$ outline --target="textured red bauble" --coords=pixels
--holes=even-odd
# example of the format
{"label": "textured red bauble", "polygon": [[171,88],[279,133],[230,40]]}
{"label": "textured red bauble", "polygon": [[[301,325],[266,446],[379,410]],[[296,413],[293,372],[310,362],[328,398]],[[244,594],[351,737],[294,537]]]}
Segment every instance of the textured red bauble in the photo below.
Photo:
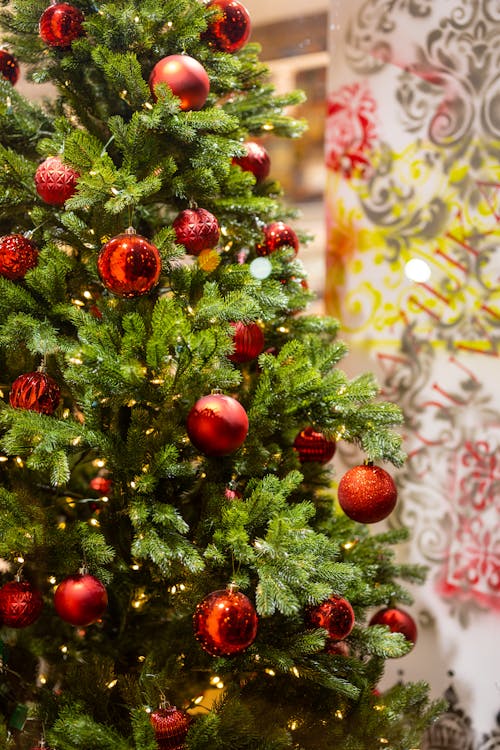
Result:
{"label": "textured red bauble", "polygon": [[299,242],[298,237],[292,228],[281,221],[271,223],[264,228],[264,242],[256,246],[256,252],[258,256],[267,256],[284,247],[292,247],[297,255],[299,247]]}
{"label": "textured red bauble", "polygon": [[0,75],[7,80],[13,85],[15,85],[19,77],[19,66],[18,62],[14,56],[2,48],[0,51]]}
{"label": "textured red bauble", "polygon": [[220,229],[217,219],[212,213],[205,209],[201,208],[194,209],[186,209],[180,212],[173,222],[173,227],[176,233],[177,242],[183,245],[190,254],[197,255],[203,250],[212,248],[218,243],[220,235]]}
{"label": "textured red bauble", "polygon": [[11,280],[23,279],[27,271],[36,266],[38,258],[38,250],[35,244],[23,235],[19,234],[7,235],[0,238],[0,275]]}
{"label": "textured red bauble", "polygon": [[83,24],[84,16],[81,10],[67,3],[55,3],[46,8],[39,20],[39,33],[42,40],[50,46],[59,47],[69,47],[72,41],[84,34]]}
{"label": "textured red bauble", "polygon": [[184,746],[184,742],[191,723],[191,717],[183,711],[178,709],[174,706],[160,707],[150,713],[150,721],[152,725],[157,743],[158,750],[181,750]]}
{"label": "textured red bauble", "polygon": [[200,110],[204,105],[210,89],[210,84],[208,76],[202,65],[192,57],[185,55],[170,55],[160,60],[154,67],[149,78],[149,88],[156,99],[155,87],[162,82],[167,85],[175,96],[179,98],[181,110]]}
{"label": "textured red bauble", "polygon": [[264,336],[262,330],[258,324],[254,323],[245,324],[242,321],[230,324],[234,327],[233,339],[234,345],[234,352],[228,356],[233,363],[242,363],[250,361],[259,355],[262,351],[264,347]]}
{"label": "textured red bauble", "polygon": [[102,615],[107,607],[108,599],[107,592],[103,584],[95,577],[87,573],[80,573],[68,577],[59,584],[54,595],[54,605],[57,613],[63,620],[77,626],[85,627],[97,621]]}
{"label": "textured red bauble", "polygon": [[343,598],[332,595],[330,598],[320,604],[309,607],[306,612],[306,620],[311,627],[322,628],[326,629],[333,640],[341,640],[347,637],[350,633],[354,625],[355,619],[354,612],[350,602]]}
{"label": "textured red bauble", "polygon": [[243,47],[247,42],[251,32],[251,25],[250,16],[247,10],[241,3],[236,0],[211,0],[208,5],[209,9],[217,8],[219,11],[215,19],[210,21],[207,30],[203,35],[204,39],[217,50],[232,53]]}
{"label": "textured red bauble", "polygon": [[250,600],[233,586],[229,586],[227,589],[215,591],[208,595],[197,605],[193,618],[194,633],[196,638],[204,650],[213,656],[230,656],[240,653],[253,643],[257,634],[258,618],[253,605]]}
{"label": "textured red bauble", "polygon": [[103,495],[107,495],[110,491],[112,486],[112,480],[108,478],[101,476],[96,476],[90,480],[89,484],[90,488],[99,493]]}
{"label": "textured red bauble", "polygon": [[391,632],[403,634],[408,641],[415,644],[417,637],[417,627],[415,622],[409,613],[401,609],[393,607],[388,607],[377,612],[371,619],[368,625],[383,625],[388,626]]}
{"label": "textured red bauble", "polygon": [[41,370],[20,375],[12,384],[9,396],[10,405],[13,407],[45,414],[52,415],[59,404],[60,398],[60,388],[54,379]]}
{"label": "textured red bauble", "polygon": [[5,626],[18,629],[26,627],[30,625],[38,619],[43,607],[43,600],[40,592],[32,586],[29,582],[21,580],[17,580],[4,584],[0,589],[0,622]]}
{"label": "textured red bauble", "polygon": [[329,462],[334,456],[336,449],[336,444],[334,440],[329,440],[321,433],[316,431],[311,427],[307,427],[298,434],[295,439],[293,445],[299,456],[300,463],[316,462],[322,464]]}
{"label": "textured red bauble", "polygon": [[187,420],[187,431],[190,439],[196,448],[209,456],[226,456],[237,450],[243,443],[247,435],[249,423],[246,411],[237,400],[229,396],[215,393],[200,398],[190,410]]}
{"label": "textured red bauble", "polygon": [[67,165],[57,156],[53,157],[49,157],[43,162],[38,167],[35,174],[35,184],[37,192],[43,201],[51,205],[61,206],[75,193],[77,182],[79,175],[74,169]]}
{"label": "textured red bauble", "polygon": [[352,467],[343,475],[338,485],[338,498],[341,508],[348,517],[357,522],[367,524],[378,522],[386,518],[393,510],[397,501],[397,488],[390,474],[382,468],[368,464]]}
{"label": "textured red bauble", "polygon": [[132,231],[128,231],[109,240],[102,248],[98,257],[97,269],[104,286],[114,294],[121,297],[130,298],[146,294],[157,284],[161,270],[161,259],[157,248],[144,237],[136,234]]}
{"label": "textured red bauble", "polygon": [[258,143],[253,141],[249,141],[242,144],[246,151],[246,155],[239,157],[234,157],[232,163],[237,165],[245,171],[251,172],[255,177],[258,182],[264,180],[270,173],[271,164],[269,155],[264,147]]}

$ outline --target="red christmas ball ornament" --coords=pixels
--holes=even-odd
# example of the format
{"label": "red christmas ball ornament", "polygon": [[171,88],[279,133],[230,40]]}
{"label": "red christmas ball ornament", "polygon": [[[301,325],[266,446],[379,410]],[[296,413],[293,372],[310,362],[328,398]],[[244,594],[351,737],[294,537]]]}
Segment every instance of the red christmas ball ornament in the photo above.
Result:
{"label": "red christmas ball ornament", "polygon": [[103,584],[97,578],[85,572],[66,577],[58,586],[54,595],[54,604],[57,614],[65,621],[77,626],[85,627],[97,621],[102,615],[107,607],[108,599],[107,592]]}
{"label": "red christmas ball ornament", "polygon": [[136,234],[131,227],[126,232],[111,239],[101,249],[97,263],[98,272],[104,286],[115,295],[126,298],[131,298],[147,294],[157,284],[161,270],[161,259],[158,249],[144,237]]}
{"label": "red christmas ball ornament", "polygon": [[210,21],[207,30],[203,35],[204,39],[217,50],[232,53],[242,48],[247,42],[251,32],[251,25],[250,16],[246,8],[236,0],[211,0],[208,5],[209,9],[217,8],[219,11],[215,19]]}
{"label": "red christmas ball ornament", "polygon": [[204,68],[197,60],[187,55],[170,55],[160,60],[153,68],[149,78],[149,85],[152,95],[156,98],[155,87],[162,82],[167,85],[175,96],[180,99],[180,110],[200,110],[205,103],[210,90],[210,81]]}
{"label": "red christmas ball ornament", "polygon": [[112,485],[112,480],[108,478],[101,476],[96,476],[90,480],[89,484],[90,488],[102,495],[108,495],[111,489]]}
{"label": "red christmas ball ornament", "polygon": [[199,399],[190,410],[187,420],[187,430],[189,438],[196,448],[209,456],[226,456],[237,450],[242,444],[247,436],[249,423],[246,411],[236,399],[223,394],[213,393]]}
{"label": "red christmas ball ornament", "polygon": [[191,717],[186,713],[178,709],[174,706],[168,706],[159,708],[150,713],[150,721],[152,725],[159,750],[182,750],[191,722]]}
{"label": "red christmas ball ornament", "polygon": [[393,479],[387,471],[380,467],[369,464],[364,464],[352,468],[343,475],[338,485],[338,498],[341,508],[348,517],[357,522],[367,524],[379,522],[387,517],[395,507],[397,500],[397,489]]}
{"label": "red christmas ball ornament", "polygon": [[231,501],[238,500],[242,498],[242,494],[236,489],[232,486],[230,484],[229,486],[225,488],[224,495],[227,500]]}
{"label": "red christmas ball ornament", "polygon": [[205,209],[201,208],[194,209],[186,209],[180,212],[172,224],[175,231],[178,243],[183,245],[190,254],[197,255],[204,250],[213,248],[218,243],[220,235],[220,229],[217,219],[212,213]]}
{"label": "red christmas ball ornament", "polygon": [[332,655],[339,655],[345,657],[350,657],[350,649],[349,644],[342,640],[337,641],[332,639],[328,639],[325,645],[325,652]]}
{"label": "red christmas ball ornament", "polygon": [[50,205],[61,206],[75,193],[79,173],[65,163],[57,156],[47,158],[38,167],[35,174],[35,184],[37,192],[44,202]]}
{"label": "red christmas ball ornament", "polygon": [[312,427],[308,427],[298,433],[295,439],[293,445],[298,454],[301,463],[316,462],[322,464],[328,463],[334,456],[336,449],[336,442],[328,439],[320,432],[315,431]]}
{"label": "red christmas ball ornament", "polygon": [[292,228],[281,221],[271,223],[264,228],[264,242],[256,246],[256,252],[258,256],[266,256],[271,254],[284,247],[292,247],[297,255],[299,247],[299,241],[297,235]]}
{"label": "red christmas ball ornament", "polygon": [[39,21],[39,33],[41,38],[47,45],[55,47],[69,47],[73,40],[84,35],[83,23],[85,19],[81,10],[68,3],[63,2],[50,5],[43,13]]}
{"label": "red christmas ball ornament", "polygon": [[327,630],[331,639],[338,641],[347,637],[350,633],[354,625],[355,619],[354,612],[350,602],[343,598],[332,595],[330,598],[320,604],[309,607],[306,612],[306,619],[310,627],[323,628]]}
{"label": "red christmas ball ornament", "polygon": [[233,338],[234,346],[234,352],[227,357],[234,363],[244,363],[250,361],[259,355],[262,351],[264,347],[264,337],[261,327],[256,323],[252,323],[246,324],[242,322],[230,323],[234,328]]}
{"label": "red christmas ball ornament", "polygon": [[9,397],[10,405],[15,408],[38,412],[47,415],[52,415],[58,406],[60,399],[60,388],[54,379],[41,370],[38,371],[22,374],[12,384]]}
{"label": "red christmas ball ornament", "polygon": [[236,586],[230,585],[224,590],[215,591],[208,595],[197,605],[193,618],[193,624],[195,636],[203,649],[213,656],[231,656],[242,652],[252,644],[257,634],[258,618],[252,602],[245,595],[238,591]]}
{"label": "red christmas ball ornament", "polygon": [[22,580],[16,580],[5,584],[0,589],[0,622],[5,626],[18,629],[29,626],[37,620],[43,608],[43,600],[40,592],[32,586],[29,582]]}
{"label": "red christmas ball ornament", "polygon": [[417,638],[417,627],[415,622],[409,613],[401,609],[393,607],[388,607],[377,612],[370,620],[369,625],[383,625],[388,626],[391,632],[404,634],[405,639],[415,645]]}
{"label": "red christmas ball ornament", "polygon": [[269,155],[264,147],[258,143],[253,141],[249,141],[243,144],[246,151],[246,155],[239,157],[234,157],[232,163],[238,165],[242,170],[250,172],[255,176],[257,183],[267,178],[270,172],[271,164]]}
{"label": "red christmas ball ornament", "polygon": [[15,85],[19,77],[19,64],[15,57],[4,49],[0,49],[0,75],[7,80],[13,85]]}
{"label": "red christmas ball ornament", "polygon": [[23,279],[27,271],[36,266],[38,259],[38,249],[34,243],[23,235],[19,234],[7,235],[0,238],[0,275],[11,280]]}

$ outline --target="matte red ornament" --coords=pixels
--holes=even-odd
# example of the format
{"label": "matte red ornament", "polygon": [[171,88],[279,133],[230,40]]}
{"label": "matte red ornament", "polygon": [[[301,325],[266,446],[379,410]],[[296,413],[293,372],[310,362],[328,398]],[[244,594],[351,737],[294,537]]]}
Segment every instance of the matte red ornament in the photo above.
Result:
{"label": "matte red ornament", "polygon": [[97,621],[102,615],[107,607],[108,599],[106,588],[98,579],[87,573],[80,573],[68,577],[59,584],[54,595],[54,605],[57,613],[63,620],[77,626],[85,627]]}
{"label": "matte red ornament", "polygon": [[348,517],[357,522],[367,524],[379,522],[389,516],[397,503],[397,489],[393,479],[389,473],[380,467],[369,464],[364,464],[352,468],[343,475],[338,485],[338,498],[341,508]]}
{"label": "matte red ornament", "polygon": [[297,255],[299,247],[299,241],[297,235],[292,228],[281,221],[271,223],[264,228],[264,242],[256,246],[256,252],[258,256],[266,256],[271,254],[284,247],[292,247]]}
{"label": "matte red ornament", "polygon": [[42,40],[49,46],[66,48],[70,46],[73,40],[81,36],[85,33],[82,25],[85,19],[81,10],[68,3],[63,2],[50,5],[43,13],[39,21],[39,33]]}
{"label": "matte red ornament", "polygon": [[19,629],[29,626],[37,620],[43,608],[43,601],[41,593],[28,582],[23,580],[17,580],[4,584],[0,589],[0,621],[4,626]]}
{"label": "matte red ornament", "polygon": [[220,229],[217,219],[212,213],[205,209],[201,208],[194,209],[186,209],[180,212],[173,222],[173,227],[176,233],[177,242],[183,245],[190,254],[197,255],[202,251],[206,249],[210,249],[217,245],[220,235]]}
{"label": "matte red ornament", "polygon": [[401,609],[393,607],[388,607],[377,612],[370,620],[369,625],[387,625],[392,633],[402,633],[408,642],[415,644],[417,639],[417,627],[415,622],[409,613]]}
{"label": "matte red ornament", "polygon": [[36,266],[38,259],[38,249],[34,243],[23,235],[19,234],[7,235],[0,238],[0,275],[11,280],[23,279],[27,271]]}
{"label": "matte red ornament", "polygon": [[35,184],[37,192],[43,201],[51,205],[61,206],[75,193],[77,182],[79,175],[73,168],[65,164],[58,156],[48,158],[38,166],[35,175]]}
{"label": "matte red ornament", "polygon": [[47,415],[52,415],[59,404],[60,398],[60,389],[55,380],[43,371],[39,370],[33,372],[22,374],[12,384],[9,396],[10,405],[15,408],[38,412]]}
{"label": "matte red ornament", "polygon": [[234,346],[234,352],[227,357],[234,363],[244,363],[250,361],[259,355],[262,351],[264,347],[264,335],[260,326],[256,323],[250,323],[246,324],[240,321],[231,324],[234,328],[233,338]]}
{"label": "matte red ornament", "polygon": [[214,591],[203,599],[197,606],[193,618],[194,635],[204,650],[213,656],[231,656],[242,652],[252,644],[256,637],[258,625],[258,618],[252,602],[234,586],[230,585],[227,589]]}
{"label": "matte red ornament", "polygon": [[157,248],[143,236],[135,234],[134,230],[130,229],[124,233],[117,236],[108,241],[101,249],[97,263],[98,272],[104,286],[114,294],[121,297],[130,298],[147,294],[157,284],[161,270],[161,259]]}
{"label": "matte red ornament", "polygon": [[9,81],[13,85],[15,85],[19,77],[19,63],[15,57],[4,49],[0,49],[0,73],[3,78]]}
{"label": "matte red ornament", "polygon": [[271,163],[269,155],[264,147],[258,143],[253,141],[249,141],[243,144],[247,154],[241,157],[234,157],[232,163],[237,165],[245,171],[251,172],[255,177],[258,183],[263,180],[270,174]]}
{"label": "matte red ornament", "polygon": [[161,83],[166,84],[175,96],[180,98],[180,110],[199,110],[204,106],[210,89],[210,81],[204,68],[197,60],[187,55],[176,55],[168,56],[160,60],[153,68],[149,78],[149,85],[152,95],[156,99],[155,87]]}
{"label": "matte red ornament", "polygon": [[209,456],[226,456],[236,451],[243,443],[247,435],[249,423],[247,414],[243,406],[235,399],[226,395],[215,393],[203,397],[198,400],[189,412],[187,420],[187,430],[190,440],[197,449]]}
{"label": "matte red ornament", "polygon": [[219,11],[215,19],[210,21],[207,30],[203,35],[204,39],[217,50],[231,53],[235,52],[244,46],[248,40],[251,32],[251,25],[250,16],[246,8],[236,0],[211,0],[208,5],[209,9],[217,8]]}
{"label": "matte red ornament", "polygon": [[306,619],[310,627],[323,628],[328,631],[330,638],[337,641],[346,638],[350,633],[354,625],[355,619],[354,611],[349,601],[343,598],[332,595],[330,598],[320,604],[309,607],[306,612]]}
{"label": "matte red ornament", "polygon": [[178,709],[174,706],[158,708],[150,714],[150,721],[152,725],[159,750],[182,750],[191,722],[191,717],[183,711]]}
{"label": "matte red ornament", "polygon": [[293,445],[299,456],[299,460],[303,463],[315,462],[322,464],[328,463],[334,456],[336,449],[336,442],[328,439],[320,432],[315,431],[312,427],[307,427],[298,434],[295,439]]}
{"label": "matte red ornament", "polygon": [[90,480],[89,484],[90,488],[97,492],[101,493],[102,495],[106,495],[110,492],[112,485],[112,480],[108,478],[101,476],[96,476]]}

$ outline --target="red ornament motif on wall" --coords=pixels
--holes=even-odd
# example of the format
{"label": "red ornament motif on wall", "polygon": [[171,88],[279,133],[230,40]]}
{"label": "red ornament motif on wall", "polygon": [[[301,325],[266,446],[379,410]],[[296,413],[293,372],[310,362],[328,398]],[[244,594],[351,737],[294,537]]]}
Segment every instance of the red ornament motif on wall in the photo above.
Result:
{"label": "red ornament motif on wall", "polygon": [[326,160],[328,168],[342,173],[344,177],[348,178],[352,177],[355,171],[366,177],[370,164],[370,153],[377,139],[376,115],[377,103],[367,86],[359,83],[349,85],[345,85],[329,96],[327,105],[326,138]]}

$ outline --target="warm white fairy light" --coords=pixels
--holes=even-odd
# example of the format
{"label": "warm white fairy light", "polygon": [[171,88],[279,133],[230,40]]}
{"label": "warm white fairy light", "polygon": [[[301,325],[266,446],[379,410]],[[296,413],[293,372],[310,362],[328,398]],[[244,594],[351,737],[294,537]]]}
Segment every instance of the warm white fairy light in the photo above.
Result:
{"label": "warm white fairy light", "polygon": [[101,468],[104,467],[106,462],[105,459],[99,458],[97,459],[96,459],[92,462],[94,466]]}
{"label": "warm white fairy light", "polygon": [[8,457],[6,456],[0,456],[0,462],[4,462],[8,461]]}
{"label": "warm white fairy light", "polygon": [[297,668],[298,667],[293,666],[290,670],[295,677],[299,678],[300,674]]}
{"label": "warm white fairy light", "polygon": [[21,457],[17,456],[15,460],[17,464],[21,467],[25,466],[24,465],[24,463]]}
{"label": "warm white fairy light", "polygon": [[78,299],[72,299],[71,302],[74,305],[78,307],[84,307],[85,303],[82,300]]}
{"label": "warm white fairy light", "polygon": [[67,654],[68,653],[68,649],[67,645],[64,645],[64,644],[60,646],[60,650],[63,654]]}
{"label": "warm white fairy light", "polygon": [[45,675],[41,674],[38,678],[38,683],[41,685],[45,685],[47,682],[47,678]]}
{"label": "warm white fairy light", "polygon": [[145,655],[139,655],[137,659],[137,661],[141,663],[145,661],[146,658]]}
{"label": "warm white fairy light", "polygon": [[342,720],[343,719],[343,715],[342,711],[338,710],[335,713],[335,718]]}
{"label": "warm white fairy light", "polygon": [[22,556],[18,556],[15,560],[17,563],[21,565],[24,564],[25,560]]}
{"label": "warm white fairy light", "polygon": [[204,696],[202,695],[198,695],[193,701],[193,702],[195,705],[199,705],[203,700]]}
{"label": "warm white fairy light", "polygon": [[55,585],[57,581],[57,580],[54,576],[50,576],[47,580],[51,585]]}
{"label": "warm white fairy light", "polygon": [[116,686],[116,685],[118,681],[117,679],[114,679],[107,683],[106,687],[109,689],[111,689]]}
{"label": "warm white fairy light", "polygon": [[266,668],[265,671],[265,673],[269,675],[274,677],[276,674],[276,673],[273,669],[269,668]]}
{"label": "warm white fairy light", "polygon": [[100,525],[99,521],[95,518],[91,518],[88,523],[94,527],[99,527]]}
{"label": "warm white fairy light", "polygon": [[82,295],[85,299],[89,300],[92,299],[92,294],[90,291],[86,290],[85,290]]}

